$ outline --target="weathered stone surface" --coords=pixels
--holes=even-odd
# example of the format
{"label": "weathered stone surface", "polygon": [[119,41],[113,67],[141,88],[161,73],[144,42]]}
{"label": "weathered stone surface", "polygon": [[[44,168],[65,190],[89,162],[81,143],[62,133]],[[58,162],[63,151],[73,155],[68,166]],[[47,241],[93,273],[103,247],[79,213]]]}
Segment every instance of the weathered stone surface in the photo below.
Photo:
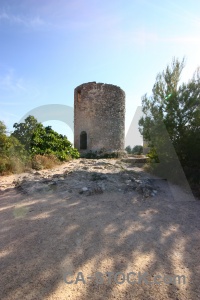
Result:
{"label": "weathered stone surface", "polygon": [[[55,169],[54,171],[50,170],[41,171],[41,176],[34,174],[30,174],[28,178],[24,176],[16,176],[11,182],[13,187],[17,188],[19,192],[28,195],[38,194],[49,195],[56,193],[58,193],[64,197],[69,194],[72,196],[77,196],[81,195],[90,196],[97,194],[114,192],[129,193],[135,195],[140,194],[142,199],[156,197],[158,192],[155,184],[155,180],[149,178],[129,168],[128,164],[124,163],[122,171],[119,167],[119,162],[122,160],[116,159],[78,159],[72,163],[67,163],[67,168],[63,166],[62,172],[58,173]],[[0,189],[7,190],[10,186],[2,182],[2,185],[0,182]],[[103,169],[94,169],[95,166],[103,166]]]}
{"label": "weathered stone surface", "polygon": [[89,196],[97,194],[102,194],[103,192],[103,188],[101,186],[97,185],[93,187],[88,190],[86,195]]}
{"label": "weathered stone surface", "polygon": [[142,158],[138,157],[127,157],[129,158],[124,158],[123,157],[122,162],[131,163],[135,164],[133,163],[139,163],[143,164],[147,162],[149,159],[148,157],[140,157]]}
{"label": "weathered stone surface", "polygon": [[[98,153],[95,154],[103,154],[112,155],[114,151],[120,153],[124,151],[124,141],[125,119],[125,92],[119,87],[114,85],[92,82],[83,84],[75,88],[74,95],[74,145],[80,152],[85,153],[90,151]],[[80,136],[83,131],[87,134],[87,149],[81,149],[80,144]]]}
{"label": "weathered stone surface", "polygon": [[93,173],[91,177],[92,182],[93,181],[102,180],[106,180],[108,178],[105,174],[97,173]]}

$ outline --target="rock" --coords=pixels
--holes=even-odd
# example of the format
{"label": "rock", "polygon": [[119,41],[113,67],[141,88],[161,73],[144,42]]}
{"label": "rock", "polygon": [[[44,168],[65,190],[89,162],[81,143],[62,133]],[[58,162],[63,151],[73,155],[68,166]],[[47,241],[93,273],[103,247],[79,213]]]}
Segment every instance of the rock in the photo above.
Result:
{"label": "rock", "polygon": [[35,174],[35,171],[33,169],[29,169],[28,172],[31,174]]}
{"label": "rock", "polygon": [[135,182],[132,184],[133,191],[134,190],[136,190],[138,186]]}
{"label": "rock", "polygon": [[34,173],[34,175],[41,175],[41,173],[37,171],[37,172]]}
{"label": "rock", "polygon": [[65,174],[66,176],[74,172],[74,170],[67,170],[64,172],[64,176]]}
{"label": "rock", "polygon": [[138,184],[142,184],[142,181],[137,179],[135,179],[135,182]]}
{"label": "rock", "polygon": [[84,192],[88,191],[88,188],[87,187],[83,187],[82,190]]}
{"label": "rock", "polygon": [[98,183],[98,187],[100,187],[104,192],[106,188],[105,189],[105,185],[102,181]]}
{"label": "rock", "polygon": [[51,177],[53,178],[57,178],[60,177],[61,174],[55,174]]}
{"label": "rock", "polygon": [[131,180],[126,180],[125,182],[128,186],[132,181]]}
{"label": "rock", "polygon": [[151,193],[151,196],[154,196],[152,197],[156,196],[157,192],[157,190],[153,190]]}
{"label": "rock", "polygon": [[53,177],[52,182],[58,182],[59,179],[58,178],[54,178]]}
{"label": "rock", "polygon": [[108,179],[107,175],[103,174],[100,176],[100,180],[104,180]]}
{"label": "rock", "polygon": [[79,160],[79,163],[85,164],[87,161],[87,159],[81,159],[83,160]]}
{"label": "rock", "polygon": [[81,168],[84,170],[88,170],[90,168],[86,166],[85,166]]}
{"label": "rock", "polygon": [[50,184],[50,186],[57,185],[57,181],[52,181]]}
{"label": "rock", "polygon": [[87,187],[83,187],[79,192],[79,194],[82,194],[88,191],[88,188]]}
{"label": "rock", "polygon": [[96,194],[102,194],[103,192],[103,191],[102,187],[98,186],[91,188],[88,190],[86,195],[89,196]]}
{"label": "rock", "polygon": [[99,173],[93,173],[92,176],[91,180],[94,181],[100,180],[104,180],[108,179],[107,175]]}
{"label": "rock", "polygon": [[133,181],[131,182],[135,182],[137,179],[135,177],[131,176],[130,179]]}
{"label": "rock", "polygon": [[100,161],[95,164],[101,166],[109,165],[109,162],[101,161]]}
{"label": "rock", "polygon": [[95,166],[92,168],[97,169],[103,169],[103,167],[101,166]]}
{"label": "rock", "polygon": [[145,198],[148,198],[151,194],[148,192],[146,192],[143,194]]}
{"label": "rock", "polygon": [[124,179],[129,179],[129,174],[125,173],[124,173],[120,176]]}
{"label": "rock", "polygon": [[42,183],[47,184],[51,183],[51,181],[47,178],[43,178],[41,181]]}
{"label": "rock", "polygon": [[147,189],[153,191],[154,187],[152,185],[148,184],[146,184],[145,187]]}

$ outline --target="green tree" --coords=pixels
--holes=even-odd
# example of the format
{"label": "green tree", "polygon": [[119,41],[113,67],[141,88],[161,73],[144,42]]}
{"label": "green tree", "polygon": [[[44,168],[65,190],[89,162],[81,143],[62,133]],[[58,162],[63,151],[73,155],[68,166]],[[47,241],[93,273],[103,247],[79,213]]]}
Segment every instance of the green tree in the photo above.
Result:
{"label": "green tree", "polygon": [[6,135],[6,126],[3,121],[0,121],[0,135]]}
{"label": "green tree", "polygon": [[5,122],[0,121],[0,155],[3,156],[1,155],[5,154],[6,146],[7,139],[6,132],[6,127],[4,123]]}
{"label": "green tree", "polygon": [[67,137],[54,131],[51,127],[52,126],[49,126],[45,127],[37,127],[32,137],[31,146],[31,150],[33,154],[54,154],[58,159],[62,161],[67,159],[70,157],[74,158],[78,158],[79,156],[77,149],[73,148],[71,143],[67,138]]}
{"label": "green tree", "polygon": [[132,154],[141,155],[143,151],[143,147],[141,145],[138,145],[134,146],[132,150]]}
{"label": "green tree", "polygon": [[60,160],[65,160],[71,157],[74,158],[78,158],[79,156],[77,149],[73,148],[71,143],[66,136],[60,134],[55,131],[49,126],[45,127],[40,123],[32,116],[28,116],[23,123],[15,123],[14,126],[15,130],[12,135],[16,138],[23,144],[25,148],[31,155],[35,155],[40,154],[40,155],[49,154],[53,154]]}
{"label": "green tree", "polygon": [[43,125],[37,121],[37,119],[32,116],[28,116],[25,120],[24,122],[19,123],[15,123],[13,126],[15,130],[14,131],[12,134],[15,138],[19,140],[22,145],[24,145],[25,149],[29,152],[31,152],[32,142],[32,138],[35,131],[40,129],[43,128]]}
{"label": "green tree", "polygon": [[[144,95],[142,98],[142,110],[144,114],[139,123],[139,129],[145,140],[149,140],[149,146],[151,147],[150,156],[158,162],[158,147],[159,149],[159,158],[166,161],[169,159],[168,154],[165,148],[165,140],[159,132],[159,128],[164,124],[178,156],[183,166],[200,166],[200,94],[200,70],[198,67],[191,79],[186,83],[180,83],[180,78],[182,71],[185,66],[185,58],[181,61],[173,57],[171,65],[168,65],[165,70],[157,75],[155,83],[153,87],[151,96]],[[155,148],[155,139],[157,145]]]}
{"label": "green tree", "polygon": [[7,135],[7,129],[5,125],[1,120],[0,122],[0,173],[9,172],[17,172],[22,171],[24,167],[28,160],[28,156],[23,146],[15,137]]}
{"label": "green tree", "polygon": [[130,145],[125,148],[125,149],[128,154],[131,154],[132,150]]}

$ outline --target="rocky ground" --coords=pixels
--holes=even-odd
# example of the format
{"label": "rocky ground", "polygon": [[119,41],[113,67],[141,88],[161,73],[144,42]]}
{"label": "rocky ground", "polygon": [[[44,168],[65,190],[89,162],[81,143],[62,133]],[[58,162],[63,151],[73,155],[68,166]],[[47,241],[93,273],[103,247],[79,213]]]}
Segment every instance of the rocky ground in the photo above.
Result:
{"label": "rocky ground", "polygon": [[[0,299],[62,299],[196,299],[200,299],[199,281],[200,269],[199,251],[200,247],[200,228],[199,215],[200,201],[190,199],[179,187],[173,186],[163,179],[158,179],[144,172],[143,168],[134,166],[119,159],[78,159],[64,164],[52,170],[32,171],[23,174],[0,177],[0,217],[1,225],[0,232],[1,262]],[[154,279],[156,275],[164,276],[183,275],[186,279],[185,284],[176,282],[155,284]],[[148,274],[149,283],[143,282],[131,284],[127,280],[127,275],[130,271],[136,273],[136,279],[139,272]],[[103,277],[102,285],[97,283],[95,275],[97,271],[101,272]],[[84,275],[85,283],[81,280],[75,283],[76,277],[80,271]],[[74,275],[68,278],[75,281],[71,284],[66,283],[66,271]],[[120,282],[122,274],[114,276],[118,271],[126,275],[124,283]],[[108,272],[114,272],[112,280],[108,283]]]}

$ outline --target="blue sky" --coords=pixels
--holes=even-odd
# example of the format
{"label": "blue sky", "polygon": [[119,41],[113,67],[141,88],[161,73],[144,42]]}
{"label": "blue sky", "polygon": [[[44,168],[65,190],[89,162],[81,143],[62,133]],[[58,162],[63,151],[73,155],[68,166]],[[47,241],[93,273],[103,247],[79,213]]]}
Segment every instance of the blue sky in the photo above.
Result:
{"label": "blue sky", "polygon": [[[186,57],[186,66],[182,75],[182,80],[186,81],[191,77],[197,66],[200,66],[200,0],[181,1],[135,0],[46,0],[11,0],[0,0],[0,117],[11,131],[13,123],[17,122],[29,111],[41,105],[50,104],[62,104],[73,106],[74,88],[82,83],[93,81],[108,83],[120,86],[126,93],[126,132],[129,127],[137,107],[141,104],[141,96],[146,93],[150,94],[157,73],[163,70],[171,61],[173,56],[180,58]],[[50,121],[43,124],[49,124],[57,131],[68,136],[72,142],[73,134],[67,125],[60,121]]]}

